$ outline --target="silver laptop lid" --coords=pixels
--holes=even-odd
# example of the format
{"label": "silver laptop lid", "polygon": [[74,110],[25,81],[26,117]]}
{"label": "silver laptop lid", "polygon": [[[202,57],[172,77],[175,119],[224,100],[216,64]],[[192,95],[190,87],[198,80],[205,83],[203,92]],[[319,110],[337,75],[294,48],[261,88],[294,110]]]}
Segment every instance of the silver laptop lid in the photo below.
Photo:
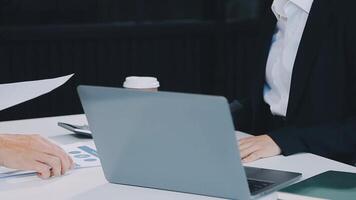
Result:
{"label": "silver laptop lid", "polygon": [[234,199],[249,199],[250,195],[245,174],[236,145],[235,134],[227,100],[221,97],[163,92],[145,92],[134,90],[86,86],[78,86],[78,92],[98,149],[105,175],[108,181],[114,183],[139,186]]}

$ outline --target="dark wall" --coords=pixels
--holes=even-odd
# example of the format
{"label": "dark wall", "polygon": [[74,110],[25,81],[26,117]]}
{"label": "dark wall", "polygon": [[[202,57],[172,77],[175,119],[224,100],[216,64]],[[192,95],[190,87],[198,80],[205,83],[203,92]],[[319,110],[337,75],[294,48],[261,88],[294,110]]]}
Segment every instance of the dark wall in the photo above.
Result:
{"label": "dark wall", "polygon": [[[256,36],[256,12],[243,16],[228,16],[226,11],[233,3],[220,1],[204,0],[189,4],[189,1],[173,1],[174,5],[156,0],[156,4],[141,0],[131,1],[124,1],[114,0],[110,1],[82,0],[61,1],[51,0],[14,0],[10,1],[2,0],[1,4],[0,37],[0,64],[1,68],[0,83],[55,77],[71,73],[77,74],[69,83],[52,93],[10,109],[0,112],[0,120],[48,116],[81,113],[82,111],[75,89],[78,84],[88,84],[120,87],[125,77],[131,75],[148,75],[158,77],[163,90],[225,95],[230,99],[243,98],[246,94],[245,84],[242,80],[247,78],[244,66],[251,55],[246,55],[246,50],[251,47],[250,43]],[[122,2],[131,2],[126,5]],[[186,9],[188,4],[192,6]],[[126,12],[116,12],[121,10]]]}

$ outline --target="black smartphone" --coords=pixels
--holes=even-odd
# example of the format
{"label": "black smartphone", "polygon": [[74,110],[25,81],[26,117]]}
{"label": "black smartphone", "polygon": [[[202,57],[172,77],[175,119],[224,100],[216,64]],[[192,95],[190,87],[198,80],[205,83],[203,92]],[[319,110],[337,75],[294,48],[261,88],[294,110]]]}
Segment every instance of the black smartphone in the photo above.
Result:
{"label": "black smartphone", "polygon": [[83,126],[68,124],[69,123],[58,122],[58,126],[59,126],[74,133],[78,135],[87,137],[88,138],[92,138],[92,134],[90,130],[88,125],[83,125]]}

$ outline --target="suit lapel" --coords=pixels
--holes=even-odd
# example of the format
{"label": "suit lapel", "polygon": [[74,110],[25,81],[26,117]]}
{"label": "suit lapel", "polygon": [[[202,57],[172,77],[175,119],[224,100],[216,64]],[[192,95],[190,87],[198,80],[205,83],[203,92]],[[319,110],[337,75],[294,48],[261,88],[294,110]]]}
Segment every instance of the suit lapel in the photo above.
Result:
{"label": "suit lapel", "polygon": [[[276,29],[276,25],[277,21],[271,9],[269,9],[261,22],[260,26],[260,30],[259,37],[257,41],[257,47],[256,52],[261,52],[256,55],[255,63],[255,67],[253,71],[254,74],[252,82],[252,93],[251,93],[253,113],[253,122],[258,124],[261,117],[261,111],[263,103],[263,90],[265,79],[265,73],[266,65],[271,45],[273,35]],[[262,51],[258,50],[262,49]]]}
{"label": "suit lapel", "polygon": [[297,108],[300,101],[303,96],[303,93],[307,85],[310,73],[316,61],[317,57],[321,44],[322,39],[327,29],[327,20],[329,16],[328,9],[328,4],[329,0],[314,0],[314,1],[305,29],[299,48],[294,67],[292,77],[288,109],[287,114],[287,118],[292,117]]}

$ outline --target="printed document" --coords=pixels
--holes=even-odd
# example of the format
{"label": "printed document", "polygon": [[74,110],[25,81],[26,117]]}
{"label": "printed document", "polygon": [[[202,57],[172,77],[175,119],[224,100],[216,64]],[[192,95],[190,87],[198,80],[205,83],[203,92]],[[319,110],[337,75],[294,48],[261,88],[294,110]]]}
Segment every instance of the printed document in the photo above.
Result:
{"label": "printed document", "polygon": [[[63,149],[70,155],[73,160],[75,164],[75,170],[83,168],[100,167],[101,165],[94,142],[92,141],[88,141],[90,142],[83,142],[66,145],[62,146]],[[22,176],[31,176],[36,175],[36,173],[32,171],[27,171],[15,170],[2,167],[0,167],[0,179],[3,178],[15,177]]]}

